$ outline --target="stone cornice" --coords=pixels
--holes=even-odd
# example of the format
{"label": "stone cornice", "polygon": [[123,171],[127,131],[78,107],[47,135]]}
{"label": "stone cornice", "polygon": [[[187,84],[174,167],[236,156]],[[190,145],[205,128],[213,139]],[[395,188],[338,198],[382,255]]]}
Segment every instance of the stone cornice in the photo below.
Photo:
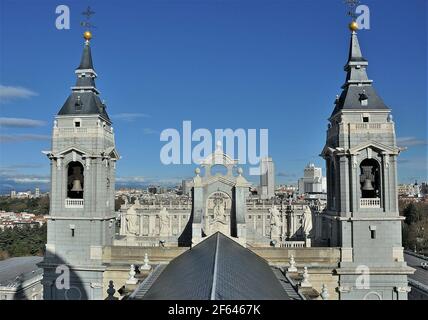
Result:
{"label": "stone cornice", "polygon": [[[376,274],[381,275],[379,274],[388,275],[395,275],[399,274],[406,275],[410,275],[414,273],[415,269],[410,267],[407,267],[402,266],[398,267],[370,267],[369,274],[372,275]],[[361,270],[359,270],[356,268],[338,268],[336,269],[335,270],[336,274],[341,275],[360,275],[362,274]]]}
{"label": "stone cornice", "polygon": [[100,221],[107,220],[116,219],[116,218],[115,214],[114,216],[100,217],[82,217],[64,216],[46,216],[46,219],[49,220],[95,220]]}

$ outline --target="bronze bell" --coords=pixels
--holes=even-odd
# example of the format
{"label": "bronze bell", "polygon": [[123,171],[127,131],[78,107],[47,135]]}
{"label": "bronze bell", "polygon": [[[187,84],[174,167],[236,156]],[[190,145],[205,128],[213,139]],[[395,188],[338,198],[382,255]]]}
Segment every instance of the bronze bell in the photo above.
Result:
{"label": "bronze bell", "polygon": [[367,191],[372,191],[374,190],[371,179],[367,179],[369,178],[365,179],[364,184],[362,188],[362,190]]}
{"label": "bronze bell", "polygon": [[81,185],[81,181],[78,179],[76,179],[73,181],[73,185],[71,191],[76,192],[82,192],[83,190]]}

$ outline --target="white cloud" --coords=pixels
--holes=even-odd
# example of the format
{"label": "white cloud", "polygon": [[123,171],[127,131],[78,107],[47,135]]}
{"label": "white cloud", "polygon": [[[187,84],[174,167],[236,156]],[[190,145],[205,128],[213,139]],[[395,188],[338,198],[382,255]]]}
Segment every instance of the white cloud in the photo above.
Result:
{"label": "white cloud", "polygon": [[114,119],[128,122],[132,122],[140,118],[150,118],[150,116],[146,114],[142,113],[121,113],[117,114],[114,114],[110,116]]}
{"label": "white cloud", "polygon": [[123,184],[128,183],[141,183],[146,182],[144,177],[140,176],[135,176],[131,177],[116,177],[116,182],[119,183]]}
{"label": "white cloud", "polygon": [[11,143],[15,142],[32,141],[41,141],[50,140],[50,136],[49,135],[31,134],[3,134],[1,135],[0,136],[0,143]]}
{"label": "white cloud", "polygon": [[12,118],[0,117],[0,127],[11,127],[28,128],[44,126],[46,123],[43,121],[31,119],[19,118]]}
{"label": "white cloud", "polygon": [[427,145],[428,143],[428,141],[423,139],[421,139],[414,137],[400,137],[398,138],[397,139],[397,145],[399,145],[401,147],[409,147],[423,145]]}
{"label": "white cloud", "polygon": [[50,181],[50,176],[46,175],[22,174],[13,170],[0,170],[0,182],[2,182],[2,184],[10,184],[8,185],[17,184],[48,184]]}
{"label": "white cloud", "polygon": [[143,133],[146,135],[155,134],[159,132],[150,128],[143,128]]}
{"label": "white cloud", "polygon": [[12,100],[19,99],[27,99],[33,96],[39,95],[35,92],[26,88],[17,86],[8,86],[0,85],[0,103],[3,103],[8,102]]}
{"label": "white cloud", "polygon": [[11,178],[10,180],[17,184],[36,183],[45,184],[50,182],[50,180],[49,178],[33,177],[22,177],[18,178]]}
{"label": "white cloud", "polygon": [[[398,162],[399,169],[400,168],[405,168],[415,170],[420,170],[427,171],[428,165],[428,158],[426,157],[413,157],[411,158],[399,158],[397,162]],[[400,174],[400,169],[399,172]]]}
{"label": "white cloud", "polygon": [[182,180],[186,178],[184,177],[163,178],[155,177],[131,176],[133,177],[117,177],[116,179],[116,183],[120,185],[132,184],[157,185],[170,185],[181,184]]}
{"label": "white cloud", "polygon": [[48,165],[48,163],[23,163],[19,164],[15,164],[4,166],[0,166],[0,173],[1,171],[2,170],[10,170],[23,169],[34,168],[38,168],[47,167]]}

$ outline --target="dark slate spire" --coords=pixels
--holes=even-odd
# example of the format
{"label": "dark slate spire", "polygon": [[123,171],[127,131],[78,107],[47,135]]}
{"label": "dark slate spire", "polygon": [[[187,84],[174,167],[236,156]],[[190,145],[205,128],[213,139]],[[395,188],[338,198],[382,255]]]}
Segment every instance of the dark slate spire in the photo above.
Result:
{"label": "dark slate spire", "polygon": [[95,79],[97,75],[94,69],[93,64],[90,45],[89,41],[92,36],[88,31],[84,33],[85,43],[80,64],[78,68],[75,71],[77,76],[76,85],[70,89],[72,90],[70,95],[57,115],[88,115],[97,114],[101,116],[106,120],[110,122],[108,115],[105,109],[106,107],[99,97],[99,92],[95,84]]}
{"label": "dark slate spire", "polygon": [[85,44],[85,46],[82,55],[80,64],[78,68],[76,69],[94,69],[92,60],[91,49],[89,45],[89,41],[88,40]]}
{"label": "dark slate spire", "polygon": [[363,58],[361,50],[358,39],[357,34],[355,31],[352,31],[349,54],[348,63],[351,61],[355,61],[353,62],[360,61],[367,61],[367,60]]}
{"label": "dark slate spire", "polygon": [[342,87],[342,93],[335,103],[335,108],[332,115],[343,109],[368,109],[372,110],[379,109],[389,109],[378,95],[372,85],[373,81],[368,78],[367,71],[368,61],[363,57],[356,31],[358,28],[351,24],[350,28],[352,32],[351,37],[348,61],[344,68],[347,73],[345,84]]}

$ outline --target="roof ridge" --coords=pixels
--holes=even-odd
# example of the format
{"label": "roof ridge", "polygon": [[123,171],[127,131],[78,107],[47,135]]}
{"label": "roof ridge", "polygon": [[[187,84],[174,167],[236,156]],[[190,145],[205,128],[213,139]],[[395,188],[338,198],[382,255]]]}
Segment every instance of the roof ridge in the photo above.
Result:
{"label": "roof ridge", "polygon": [[216,296],[217,276],[217,271],[218,259],[219,241],[220,237],[219,236],[220,232],[218,231],[214,234],[216,237],[216,242],[214,260],[213,275],[212,280],[212,284],[211,291],[210,300],[216,300]]}

